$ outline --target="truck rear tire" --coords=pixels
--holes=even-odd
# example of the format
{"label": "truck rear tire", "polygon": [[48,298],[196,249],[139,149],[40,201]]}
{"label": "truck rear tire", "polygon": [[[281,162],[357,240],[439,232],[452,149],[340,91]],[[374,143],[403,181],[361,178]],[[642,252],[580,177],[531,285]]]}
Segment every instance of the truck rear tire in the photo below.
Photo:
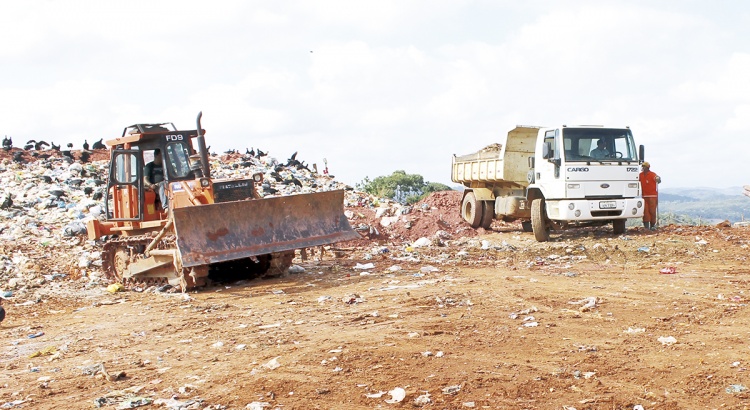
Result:
{"label": "truck rear tire", "polygon": [[539,198],[532,201],[531,214],[532,217],[531,222],[535,238],[539,242],[545,242],[549,240],[550,230],[547,221],[544,198]]}
{"label": "truck rear tire", "polygon": [[481,223],[482,228],[489,230],[491,227],[494,217],[494,201],[481,201],[483,210],[482,218]]}
{"label": "truck rear tire", "polygon": [[533,232],[532,223],[531,221],[522,221],[521,224],[523,232]]}
{"label": "truck rear tire", "polygon": [[461,208],[461,214],[464,220],[468,222],[473,229],[479,228],[481,225],[483,213],[483,206],[477,201],[475,196],[473,192],[468,192],[464,197]]}
{"label": "truck rear tire", "polygon": [[617,235],[624,234],[626,230],[626,219],[615,219],[617,220],[613,220],[613,233]]}

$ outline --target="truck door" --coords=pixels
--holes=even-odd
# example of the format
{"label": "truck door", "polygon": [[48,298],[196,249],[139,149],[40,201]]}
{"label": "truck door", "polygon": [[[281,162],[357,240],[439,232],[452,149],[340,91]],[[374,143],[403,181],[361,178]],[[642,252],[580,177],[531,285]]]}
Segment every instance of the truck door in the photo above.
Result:
{"label": "truck door", "polygon": [[108,184],[105,202],[105,210],[109,221],[139,221],[143,219],[143,209],[144,203],[143,194],[143,162],[141,150],[130,150],[118,149],[112,151]]}

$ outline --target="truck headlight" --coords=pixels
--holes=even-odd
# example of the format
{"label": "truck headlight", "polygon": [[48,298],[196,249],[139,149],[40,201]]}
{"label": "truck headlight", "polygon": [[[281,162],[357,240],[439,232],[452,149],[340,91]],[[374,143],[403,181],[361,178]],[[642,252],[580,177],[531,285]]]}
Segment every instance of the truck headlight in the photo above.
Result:
{"label": "truck headlight", "polygon": [[576,206],[572,203],[569,203],[568,206],[569,210],[573,210],[575,207]]}
{"label": "truck headlight", "polygon": [[209,187],[210,183],[209,179],[207,178],[202,178],[201,177],[200,182],[201,187],[205,188]]}
{"label": "truck headlight", "polygon": [[632,188],[637,189],[638,187],[638,183],[628,183],[628,188]]}
{"label": "truck headlight", "polygon": [[641,208],[643,205],[642,201],[638,200],[640,201],[637,201],[637,208]]}
{"label": "truck headlight", "polygon": [[574,214],[576,216],[574,217],[579,217],[581,216],[581,212],[580,210],[576,210]]}

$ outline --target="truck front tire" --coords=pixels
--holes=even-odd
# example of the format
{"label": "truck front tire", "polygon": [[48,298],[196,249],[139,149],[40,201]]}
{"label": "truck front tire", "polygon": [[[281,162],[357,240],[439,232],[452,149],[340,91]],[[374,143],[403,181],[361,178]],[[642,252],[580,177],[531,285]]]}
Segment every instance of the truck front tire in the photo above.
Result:
{"label": "truck front tire", "polygon": [[545,242],[549,240],[550,230],[547,221],[544,198],[539,198],[532,201],[531,212],[532,219],[531,221],[535,239],[539,242]]}
{"label": "truck front tire", "polygon": [[464,220],[468,222],[473,229],[479,228],[481,225],[483,213],[483,206],[477,201],[475,196],[473,192],[468,192],[464,197],[461,207],[461,214]]}
{"label": "truck front tire", "polygon": [[613,229],[613,233],[617,235],[620,235],[625,233],[626,229],[626,219],[617,219],[612,221]]}

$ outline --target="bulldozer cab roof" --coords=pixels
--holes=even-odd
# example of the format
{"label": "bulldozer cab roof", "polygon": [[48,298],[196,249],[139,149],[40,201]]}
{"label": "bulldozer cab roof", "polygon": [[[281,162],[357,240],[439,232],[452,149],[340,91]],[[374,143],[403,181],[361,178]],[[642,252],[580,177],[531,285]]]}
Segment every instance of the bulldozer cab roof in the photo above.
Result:
{"label": "bulldozer cab roof", "polygon": [[[105,142],[110,147],[121,146],[127,144],[133,148],[147,149],[162,148],[165,143],[172,141],[185,141],[189,143],[191,139],[197,137],[198,133],[197,130],[177,130],[173,123],[159,123],[157,124],[136,124],[126,127],[123,132],[122,136]],[[206,130],[201,130],[204,135]]]}
{"label": "bulldozer cab roof", "polygon": [[[143,124],[136,124],[126,127],[125,128],[122,135],[123,137],[127,135],[137,134],[158,133],[169,131],[177,131],[177,130],[173,123],[169,122],[170,123]],[[171,130],[168,128],[165,126],[171,126]]]}

